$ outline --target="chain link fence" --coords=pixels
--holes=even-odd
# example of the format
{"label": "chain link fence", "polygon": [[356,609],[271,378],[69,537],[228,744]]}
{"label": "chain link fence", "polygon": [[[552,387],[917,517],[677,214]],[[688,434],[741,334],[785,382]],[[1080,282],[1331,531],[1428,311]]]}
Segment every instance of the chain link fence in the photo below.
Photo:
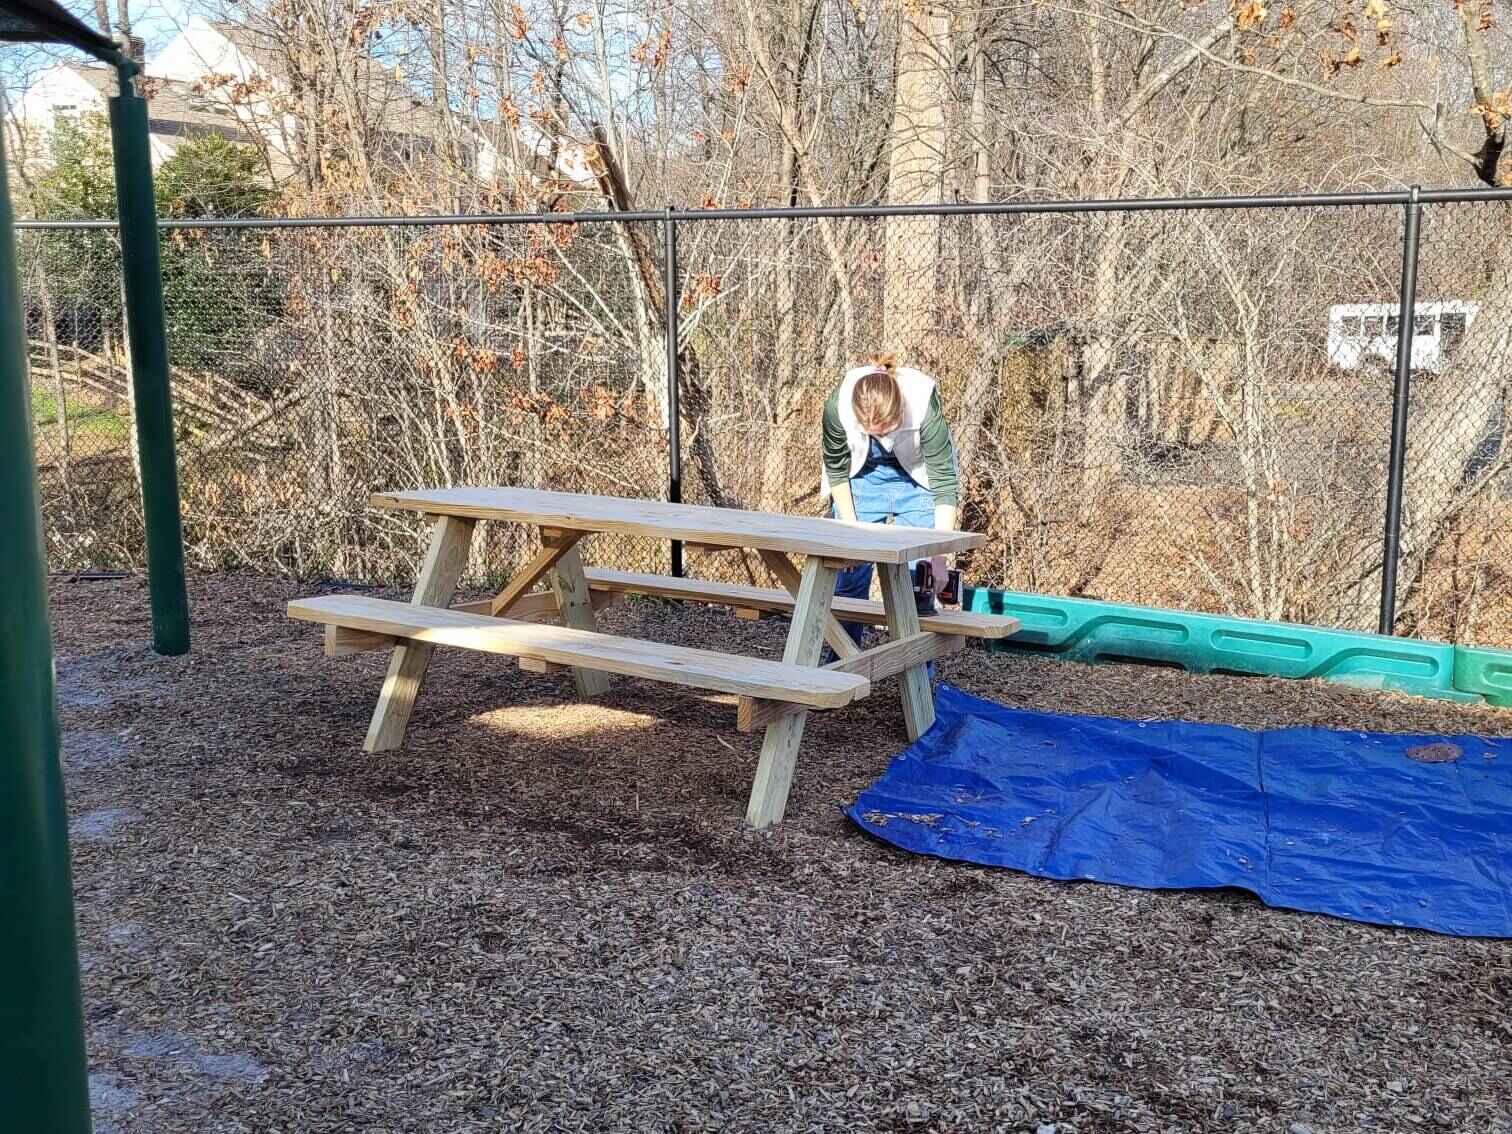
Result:
{"label": "chain link fence", "polygon": [[[232,567],[373,583],[410,581],[423,545],[423,525],[412,515],[374,512],[367,503],[374,490],[413,485],[521,484],[617,495],[661,497],[668,479],[664,368],[650,340],[660,341],[636,277],[622,271],[626,245],[620,226],[497,226],[169,228],[163,238],[163,267],[188,565],[204,572]],[[52,569],[139,566],[144,556],[113,236],[109,231],[50,229],[22,233],[37,442]],[[522,529],[483,528],[471,570],[474,581],[498,579],[532,549]],[[669,549],[605,535],[588,544],[601,561],[665,571]]]}
{"label": "chain link fence", "polygon": [[[818,514],[821,406],[850,364],[884,350],[938,378],[962,473],[962,524],[990,537],[964,568],[974,584],[1374,630],[1386,586],[1399,633],[1512,646],[1512,483],[1503,441],[1512,259],[1501,245],[1512,205],[1494,194],[1459,202],[1385,194],[1288,201],[1079,203],[970,211],[813,210],[363,224],[337,221],[164,228],[163,252],[188,561],[200,571],[234,567],[364,582],[406,582],[421,551],[419,522],[368,508],[371,491],[410,486],[510,484]],[[109,227],[31,226],[21,233],[38,450],[52,568],[137,567],[143,558],[114,236]],[[604,535],[588,542],[589,558],[624,568],[667,572],[675,553],[664,545]],[[530,550],[527,534],[500,526],[475,551],[475,579],[500,579]],[[755,557],[688,549],[689,574],[768,583]],[[678,429],[669,428],[667,324],[679,344]],[[1393,482],[1401,496],[1398,554],[1386,555],[1382,527]],[[1406,269],[1417,286],[1407,336],[1399,324]],[[666,251],[675,245],[673,306],[666,300]],[[1420,241],[1406,244],[1411,211],[1421,217]]]}

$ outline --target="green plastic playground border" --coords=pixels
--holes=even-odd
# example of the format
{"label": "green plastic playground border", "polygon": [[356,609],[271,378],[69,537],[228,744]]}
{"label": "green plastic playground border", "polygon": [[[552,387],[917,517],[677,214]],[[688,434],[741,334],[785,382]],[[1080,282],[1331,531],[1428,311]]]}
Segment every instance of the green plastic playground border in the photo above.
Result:
{"label": "green plastic playground border", "polygon": [[986,642],[989,651],[1046,655],[1084,663],[1131,662],[1177,667],[1190,672],[1328,680],[1356,687],[1391,690],[1448,701],[1512,707],[1512,651],[1452,644],[1303,625],[968,586],[963,597],[966,610],[1015,617],[1023,628],[1010,639]]}

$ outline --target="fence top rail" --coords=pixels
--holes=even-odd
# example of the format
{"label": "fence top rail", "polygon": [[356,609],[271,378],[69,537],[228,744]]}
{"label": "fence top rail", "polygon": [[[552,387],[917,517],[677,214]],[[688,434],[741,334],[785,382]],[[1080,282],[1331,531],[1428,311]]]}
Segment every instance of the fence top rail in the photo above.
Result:
{"label": "fence top rail", "polygon": [[[1011,201],[987,203],[964,201],[930,205],[873,205],[773,208],[692,209],[669,207],[659,210],[529,213],[492,213],[436,215],[207,218],[158,220],[160,229],[269,229],[517,225],[526,224],[590,224],[612,222],[701,221],[987,215],[1061,214],[1407,205],[1413,198],[1413,189],[1387,191],[1253,196]],[[1422,204],[1512,201],[1512,188],[1467,188],[1417,191],[1417,201]],[[60,231],[114,229],[118,223],[112,218],[69,220],[19,220],[15,229]]]}

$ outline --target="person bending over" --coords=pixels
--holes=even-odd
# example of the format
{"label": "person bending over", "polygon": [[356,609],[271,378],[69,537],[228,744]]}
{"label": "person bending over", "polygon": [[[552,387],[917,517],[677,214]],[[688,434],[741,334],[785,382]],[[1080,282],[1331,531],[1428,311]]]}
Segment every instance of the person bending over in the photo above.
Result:
{"label": "person bending over", "polygon": [[[877,354],[848,372],[823,406],[821,435],[822,457],[821,497],[831,500],[833,516],[842,520],[955,530],[957,520],[958,472],[954,447],[943,415],[936,381],[917,369],[897,366],[893,354]],[[874,565],[866,562],[839,572],[835,595],[863,599],[869,594]],[[936,592],[944,587],[948,565],[943,556],[933,563]],[[934,594],[918,598],[921,615],[935,612]],[[859,646],[866,627],[855,623],[842,623]]]}

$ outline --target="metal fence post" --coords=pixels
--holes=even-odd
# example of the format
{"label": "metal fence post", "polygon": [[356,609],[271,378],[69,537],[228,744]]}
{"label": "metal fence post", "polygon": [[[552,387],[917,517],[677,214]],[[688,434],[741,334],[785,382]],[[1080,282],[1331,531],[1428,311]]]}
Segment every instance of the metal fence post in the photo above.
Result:
{"label": "metal fence post", "polygon": [[[682,502],[680,437],[679,380],[679,296],[676,223],[672,207],[667,205],[663,216],[666,367],[667,440],[669,465],[668,500],[673,503]],[[684,572],[682,540],[674,540],[670,545],[672,576],[682,577]]]}
{"label": "metal fence post", "polygon": [[0,589],[0,766],[0,906],[8,923],[0,939],[0,1108],[7,1129],[89,1134],[90,1122],[79,969],[54,689],[54,669],[46,607],[46,587],[32,426],[32,410],[8,181],[0,136],[0,530],[5,550],[6,578]]}
{"label": "metal fence post", "polygon": [[127,322],[146,535],[154,648],[159,654],[178,655],[188,652],[190,632],[160,264],[159,239],[153,189],[146,101],[134,89],[135,65],[124,61],[117,69],[120,91],[109,101]]}
{"label": "metal fence post", "polygon": [[1400,546],[1402,501],[1409,408],[1421,209],[1418,186],[1413,186],[1406,204],[1394,379],[1394,398],[1390,445],[1385,522],[1384,526],[1382,576],[1378,632],[1382,634],[1393,634],[1396,614],[1396,591]]}

